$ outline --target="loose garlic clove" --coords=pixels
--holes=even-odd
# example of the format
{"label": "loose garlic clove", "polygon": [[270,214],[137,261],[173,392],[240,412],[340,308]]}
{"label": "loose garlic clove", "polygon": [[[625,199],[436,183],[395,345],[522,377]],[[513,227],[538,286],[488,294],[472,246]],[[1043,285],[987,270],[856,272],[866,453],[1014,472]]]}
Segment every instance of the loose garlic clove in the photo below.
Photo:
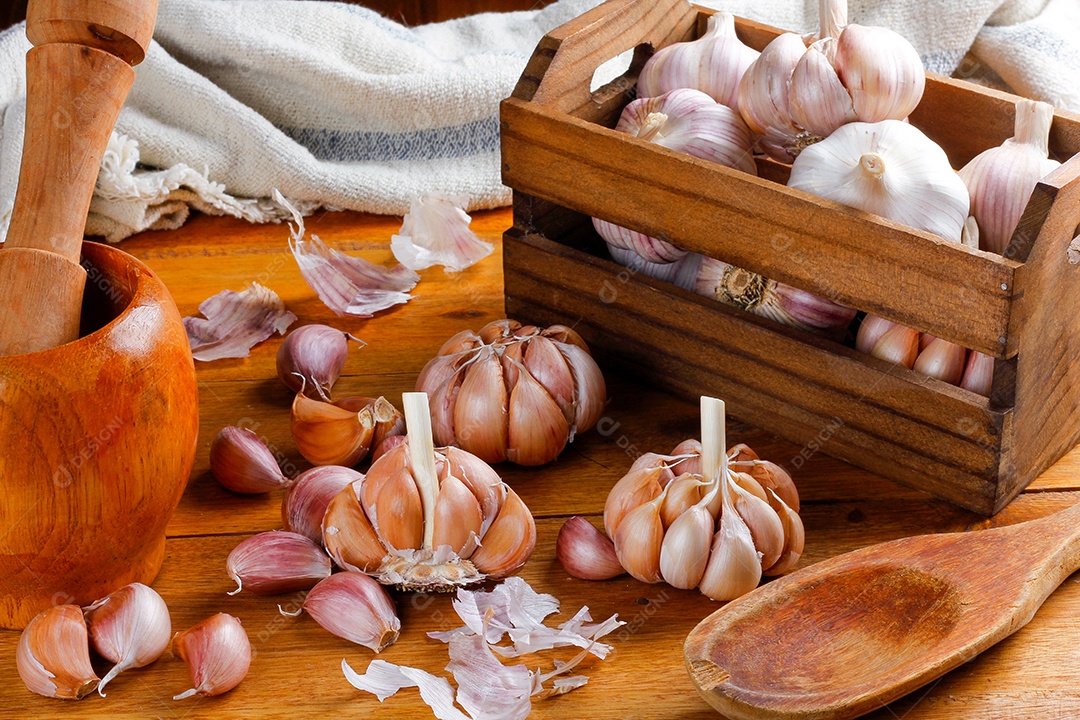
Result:
{"label": "loose garlic clove", "polygon": [[913,367],[918,356],[919,333],[914,329],[899,325],[893,325],[880,338],[871,350],[871,355],[891,363],[909,368]]}
{"label": "loose garlic clove", "polygon": [[977,351],[971,351],[964,372],[960,385],[965,389],[989,398],[992,385],[994,365],[994,358]]}
{"label": "loose garlic clove", "polygon": [[623,518],[613,536],[615,551],[620,563],[634,578],[646,583],[656,583],[662,580],[660,565],[661,549],[665,534],[659,511],[661,496],[634,509]]}
{"label": "loose garlic clove", "polygon": [[761,555],[755,548],[750,529],[734,507],[729,480],[720,479],[723,509],[720,516],[719,528],[714,537],[706,570],[699,584],[700,591],[711,599],[721,601],[732,600],[756,588],[762,576]]}
{"label": "loose garlic clove", "polygon": [[805,537],[804,526],[799,515],[788,506],[777,494],[770,491],[770,504],[776,511],[782,523],[784,534],[784,547],[778,559],[772,566],[765,568],[763,574],[771,576],[781,575],[794,567],[798,562],[804,549]]}
{"label": "loose garlic clove", "polygon": [[631,468],[630,472],[618,481],[609,493],[605,503],[604,516],[604,526],[609,537],[614,538],[620,525],[628,514],[644,504],[652,501],[662,493],[663,489],[659,481],[665,472],[671,473],[665,466]]}
{"label": "loose garlic clove", "polygon": [[348,353],[348,339],[362,342],[347,333],[325,325],[315,324],[296,328],[286,336],[279,349],[276,360],[278,378],[294,393],[300,393],[311,387],[323,401],[330,401],[329,393],[344,367]]}
{"label": "loose garlic clove", "polygon": [[960,385],[967,359],[967,350],[959,345],[935,337],[924,350],[920,352],[913,367],[916,372],[935,378],[954,385]]}
{"label": "loose garlic clove", "polygon": [[174,654],[187,664],[194,687],[173,697],[174,700],[180,700],[197,694],[205,697],[220,695],[236,687],[245,677],[250,667],[251,647],[248,637],[239,619],[224,613],[219,613],[176,635],[172,642]]}
{"label": "loose garlic clove", "polygon": [[34,617],[22,632],[16,650],[16,664],[18,673],[28,690],[47,697],[79,700],[94,691],[99,681],[92,668],[89,657],[89,638],[82,610],[76,605],[59,605],[48,609]]}
{"label": "loose garlic clove", "polygon": [[715,520],[705,505],[694,505],[676,518],[667,529],[662,541],[659,562],[660,572],[665,582],[679,589],[691,589],[697,586],[703,576],[707,565],[714,532]]}
{"label": "loose garlic clove", "polygon": [[449,546],[459,556],[470,540],[481,535],[483,517],[480,504],[472,492],[462,481],[451,475],[440,482],[435,509],[433,547]]}
{"label": "loose garlic clove", "polygon": [[298,615],[306,610],[318,624],[333,635],[369,648],[378,653],[397,640],[401,628],[392,599],[379,583],[362,573],[346,571],[332,575],[318,583],[307,595],[300,610],[295,613],[281,613],[292,616]]}
{"label": "loose garlic clove", "polygon": [[258,494],[289,486],[290,482],[282,473],[275,457],[258,436],[250,429],[233,426],[226,426],[220,430],[211,445],[209,461],[212,474],[223,487],[235,492],[247,494]]}
{"label": "loose garlic clove", "polygon": [[334,497],[353,482],[363,478],[361,474],[349,468],[331,465],[312,468],[297,475],[293,483],[285,492],[282,502],[282,519],[285,530],[301,534],[320,544],[323,539],[322,525],[327,508]]}
{"label": "loose garlic clove", "polygon": [[835,59],[837,73],[850,95],[855,115],[859,121],[873,123],[889,119],[900,120],[908,116],[921,100],[925,86],[925,70],[918,52],[904,37],[885,27],[848,24],[838,37]]}
{"label": "loose garlic clove", "polygon": [[310,588],[331,574],[331,560],[323,549],[306,536],[293,532],[273,530],[252,536],[239,543],[229,554],[226,564],[227,573],[237,584],[237,588],[227,594],[234,595],[245,589],[256,594],[271,595]]}
{"label": "loose garlic clove", "polygon": [[778,513],[769,505],[768,501],[757,496],[744,489],[737,483],[731,483],[732,499],[734,507],[749,529],[755,548],[761,556],[761,567],[766,568],[775,564],[780,557],[785,547],[785,537],[784,528]]}
{"label": "loose garlic clove", "polygon": [[384,398],[348,397],[330,404],[297,394],[292,405],[291,430],[298,450],[311,464],[352,466],[360,462],[372,448],[388,436],[401,433],[403,429],[402,415]]}
{"label": "loose garlic clove", "polygon": [[364,510],[360,497],[363,490],[363,480],[358,480],[339,492],[329,503],[322,522],[322,538],[324,546],[337,565],[347,570],[355,569],[364,572],[374,572],[387,556],[387,550]]}
{"label": "loose garlic clove", "polygon": [[659,50],[645,63],[638,77],[637,92],[639,97],[654,97],[679,88],[692,88],[706,93],[716,101],[732,108],[737,106],[739,84],[743,74],[760,53],[743,44],[736,35],[734,16],[726,12],[718,12],[708,17],[706,31],[695,41],[675,43]]}
{"label": "loose garlic clove", "polygon": [[556,557],[570,575],[577,578],[587,580],[606,580],[625,573],[616,553],[613,542],[583,517],[575,516],[565,522],[558,535],[556,546]]}
{"label": "loose garlic clove", "polygon": [[117,675],[127,669],[143,667],[157,660],[169,646],[172,630],[168,608],[159,594],[151,588],[141,583],[132,583],[83,609],[91,644],[96,652],[114,665],[102,679],[97,688],[99,694],[104,697],[104,687]]}
{"label": "loose garlic clove", "polygon": [[982,152],[961,169],[959,174],[971,193],[972,203],[971,211],[977,223],[980,249],[1004,254],[1038,181],[1061,164],[1057,161],[1048,158],[1049,136],[1054,114],[1053,108],[1045,103],[1022,99],[1017,102],[1015,113],[1014,136],[999,146]]}
{"label": "loose garlic clove", "polygon": [[483,537],[481,546],[468,558],[476,568],[490,577],[497,578],[507,576],[522,566],[535,550],[536,536],[535,523],[529,510],[517,494],[512,490],[508,490],[501,511]]}

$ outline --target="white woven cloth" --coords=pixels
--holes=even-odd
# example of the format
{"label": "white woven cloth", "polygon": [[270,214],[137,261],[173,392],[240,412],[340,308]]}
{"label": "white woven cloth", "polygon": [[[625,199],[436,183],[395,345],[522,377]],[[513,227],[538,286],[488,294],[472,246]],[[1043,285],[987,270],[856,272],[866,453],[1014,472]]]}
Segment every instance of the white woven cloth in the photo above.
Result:
{"label": "white woven cloth", "polygon": [[[275,187],[305,210],[321,206],[403,215],[413,197],[431,189],[469,197],[471,209],[504,205],[511,195],[499,180],[497,101],[509,94],[541,35],[595,5],[598,0],[561,0],[539,11],[488,14],[410,29],[354,5],[294,0],[161,0],[153,43],[122,113],[103,165],[86,231],[116,241],[143,229],[177,227],[192,208],[261,222],[279,219],[282,211],[270,198]],[[861,0],[850,0],[850,21],[887,25],[908,36],[932,70],[949,74],[959,67],[966,75],[1011,84],[1016,91],[1080,111],[1080,10],[1075,0]],[[0,234],[6,232],[17,181],[24,122],[24,54],[29,47],[21,24],[0,37]],[[718,0],[711,5],[782,27],[808,32],[817,26],[817,0]]]}

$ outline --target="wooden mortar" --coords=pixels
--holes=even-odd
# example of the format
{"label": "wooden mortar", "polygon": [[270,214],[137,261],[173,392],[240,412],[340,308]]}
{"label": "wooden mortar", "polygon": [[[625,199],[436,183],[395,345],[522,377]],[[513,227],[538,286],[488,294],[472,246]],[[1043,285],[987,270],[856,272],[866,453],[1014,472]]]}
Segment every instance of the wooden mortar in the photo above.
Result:
{"label": "wooden mortar", "polygon": [[23,163],[9,233],[0,255],[0,436],[5,444],[0,456],[0,627],[21,628],[38,612],[57,603],[87,604],[132,581],[152,582],[164,558],[165,528],[183,492],[193,462],[198,429],[197,388],[193,363],[181,319],[165,286],[143,263],[111,247],[82,243],[86,216],[108,138],[135,75],[131,65],[143,59],[153,28],[157,0],[30,0],[26,35],[36,46],[27,54],[27,105]]}

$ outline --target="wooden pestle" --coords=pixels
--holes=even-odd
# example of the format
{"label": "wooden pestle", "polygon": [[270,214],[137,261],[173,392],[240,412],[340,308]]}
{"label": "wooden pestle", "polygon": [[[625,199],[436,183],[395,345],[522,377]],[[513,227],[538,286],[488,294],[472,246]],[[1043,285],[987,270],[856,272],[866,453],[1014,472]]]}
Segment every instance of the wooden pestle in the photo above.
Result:
{"label": "wooden pestle", "polygon": [[87,213],[108,139],[135,76],[132,67],[143,59],[153,31],[158,0],[30,0],[27,11],[27,38],[36,46],[27,53],[27,98],[25,138],[19,182],[7,238],[0,253],[0,355],[14,355],[56,347],[78,338],[86,272],[79,262]]}

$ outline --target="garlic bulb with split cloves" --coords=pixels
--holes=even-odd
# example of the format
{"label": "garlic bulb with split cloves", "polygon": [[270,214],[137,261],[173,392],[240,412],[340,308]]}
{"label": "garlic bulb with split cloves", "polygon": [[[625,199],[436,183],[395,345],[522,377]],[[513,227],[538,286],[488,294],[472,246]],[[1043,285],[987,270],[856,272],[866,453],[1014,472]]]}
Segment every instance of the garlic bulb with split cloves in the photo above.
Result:
{"label": "garlic bulb with split cloves", "polygon": [[49,608],[33,618],[23,631],[19,639],[15,655],[18,674],[29,690],[47,697],[66,699],[81,699],[93,691],[99,682],[90,663],[88,634],[82,609],[75,605],[60,605]]}
{"label": "garlic bulb with split cloves", "polygon": [[799,497],[789,475],[778,465],[762,460],[744,444],[725,449],[723,403],[717,399],[702,397],[702,443],[692,440],[680,444],[670,455],[644,454],[610,492],[604,510],[605,537],[580,518],[571,518],[560,533],[556,552],[569,574],[585,579],[605,579],[618,574],[609,558],[612,551],[621,567],[642,582],[665,582],[681,589],[698,588],[712,599],[729,600],[755,588],[763,574],[774,575],[792,569],[803,551],[804,531],[798,515]]}
{"label": "garlic bulb with split cloves", "polygon": [[157,660],[168,647],[172,633],[171,619],[165,602],[155,590],[141,583],[134,583],[123,587],[106,597],[85,608],[84,613],[92,646],[100,655],[114,664],[98,685],[98,693],[104,697],[104,687],[117,675],[127,669],[145,666]]}
{"label": "garlic bulb with split cloves", "polygon": [[211,471],[217,481],[226,488],[235,492],[250,494],[258,494],[289,486],[290,481],[282,473],[275,456],[252,430],[236,426],[223,427],[212,442],[209,459]]}
{"label": "garlic bulb with split cloves", "polygon": [[959,243],[969,210],[969,196],[964,183],[952,168],[944,151],[915,127],[897,120],[886,120],[878,123],[850,123],[841,127],[824,140],[805,148],[793,163],[788,187],[796,189],[926,231]]}
{"label": "garlic bulb with split cloves", "polygon": [[292,406],[291,429],[298,451],[314,465],[332,465],[353,466],[365,458],[372,447],[376,447],[388,436],[402,433],[403,427],[401,413],[384,398],[349,397],[330,403],[309,398],[302,393],[297,393]]}
{"label": "garlic bulb with split cloves", "polygon": [[207,696],[220,695],[236,687],[245,677],[250,667],[251,655],[251,644],[239,619],[225,613],[219,613],[198,624],[177,634],[172,641],[174,654],[187,664],[194,687],[173,697],[175,701],[196,695]]}
{"label": "garlic bulb with split cloves", "polygon": [[403,394],[408,432],[405,442],[390,449],[373,464],[367,474],[340,492],[330,503],[323,521],[323,538],[326,549],[341,567],[370,574],[382,583],[415,590],[447,591],[491,577],[504,577],[525,563],[535,547],[536,535],[532,514],[514,491],[480,458],[456,447],[434,448],[432,441],[430,411],[425,393]]}
{"label": "garlic bulb with split cloves", "polygon": [[966,184],[971,196],[972,213],[978,225],[979,245],[981,249],[1000,254],[1004,253],[1038,181],[1061,164],[1057,161],[1048,158],[1049,134],[1054,114],[1053,107],[1043,102],[1021,99],[1016,103],[1014,127],[1014,136],[999,146],[980,153],[959,171],[959,176]]}
{"label": "garlic bulb with split cloves", "polygon": [[726,12],[718,12],[708,17],[706,31],[694,41],[675,43],[659,50],[645,63],[638,77],[637,86],[638,97],[654,97],[676,89],[691,88],[706,93],[717,102],[732,108],[737,107],[738,87],[743,74],[760,53],[740,42],[736,34],[734,16]]}
{"label": "garlic bulb with split cloves", "polygon": [[490,463],[506,460],[522,465],[541,465],[555,459],[576,433],[590,429],[599,419],[606,399],[604,379],[581,337],[571,329],[557,325],[545,329],[504,319],[487,324],[479,332],[463,331],[448,340],[420,374],[415,389],[430,396],[435,444],[455,445]]}
{"label": "garlic bulb with split cloves", "polygon": [[297,328],[286,336],[279,349],[276,359],[276,366],[279,379],[294,392],[314,391],[322,400],[329,401],[331,389],[344,367],[348,352],[348,341],[353,340],[363,345],[363,341],[347,333],[325,325],[313,324]]}

